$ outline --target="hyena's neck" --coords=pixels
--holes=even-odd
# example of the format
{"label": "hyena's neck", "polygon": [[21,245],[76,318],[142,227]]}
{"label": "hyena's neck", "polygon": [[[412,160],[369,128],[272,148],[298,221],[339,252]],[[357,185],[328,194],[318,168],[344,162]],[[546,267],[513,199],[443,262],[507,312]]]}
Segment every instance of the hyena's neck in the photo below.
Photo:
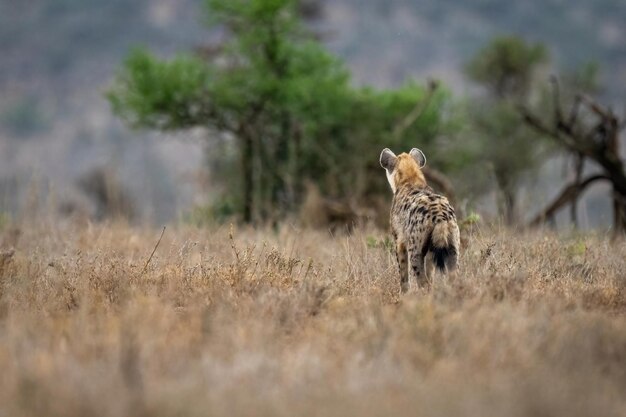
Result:
{"label": "hyena's neck", "polygon": [[433,191],[427,184],[425,180],[424,181],[414,182],[407,182],[397,185],[395,195],[397,196],[405,194],[410,194],[414,192],[425,191]]}
{"label": "hyena's neck", "polygon": [[422,172],[418,170],[413,171],[415,172],[405,172],[401,171],[396,174],[395,179],[396,191],[404,188],[413,190],[416,189],[427,188],[428,186],[425,178]]}

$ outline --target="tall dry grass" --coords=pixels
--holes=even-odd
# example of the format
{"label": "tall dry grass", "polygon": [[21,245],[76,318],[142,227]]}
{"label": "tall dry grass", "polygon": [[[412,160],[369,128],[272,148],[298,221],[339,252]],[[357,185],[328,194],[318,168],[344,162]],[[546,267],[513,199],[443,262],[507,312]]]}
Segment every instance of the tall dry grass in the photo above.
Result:
{"label": "tall dry grass", "polygon": [[0,350],[0,416],[296,416],[394,415],[427,416],[626,416],[626,244],[610,242],[602,236],[569,236],[476,231],[468,239],[457,278],[436,280],[430,293],[413,293],[401,298],[394,257],[384,245],[385,232],[361,230],[346,238],[284,226],[278,232],[241,229],[230,231],[228,227],[207,230],[170,226],[150,263],[144,268],[161,231],[131,228],[123,225],[24,224],[8,226],[0,233]]}

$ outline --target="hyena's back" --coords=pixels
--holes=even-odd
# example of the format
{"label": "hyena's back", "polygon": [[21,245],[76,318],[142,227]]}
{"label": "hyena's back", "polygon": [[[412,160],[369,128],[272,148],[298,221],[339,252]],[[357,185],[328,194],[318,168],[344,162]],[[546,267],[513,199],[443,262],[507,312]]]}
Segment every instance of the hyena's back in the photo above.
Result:
{"label": "hyena's back", "polygon": [[433,193],[430,188],[422,189],[399,190],[394,199],[391,216],[392,228],[397,235],[407,242],[409,251],[419,252],[423,258],[430,253],[436,267],[443,272],[453,270],[457,267],[460,241],[460,235],[454,210],[447,199],[443,196]]}

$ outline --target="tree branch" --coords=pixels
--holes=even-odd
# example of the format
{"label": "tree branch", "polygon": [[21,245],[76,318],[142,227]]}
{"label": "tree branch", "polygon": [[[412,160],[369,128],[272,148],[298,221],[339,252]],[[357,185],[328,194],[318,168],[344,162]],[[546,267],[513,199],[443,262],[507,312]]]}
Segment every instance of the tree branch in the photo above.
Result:
{"label": "tree branch", "polygon": [[[576,135],[572,128],[564,124],[558,125],[553,129],[550,128],[545,124],[536,116],[529,111],[526,107],[522,106],[518,107],[518,109],[521,113],[525,122],[539,132],[552,138],[570,151],[583,154],[594,159],[593,150],[578,140]],[[561,130],[564,134],[560,134]]]}
{"label": "tree branch", "polygon": [[428,92],[425,98],[417,103],[410,113],[405,116],[395,127],[393,131],[393,138],[399,138],[409,127],[415,123],[424,112],[432,100],[434,94],[438,88],[438,82],[434,80],[430,80],[428,84]]}
{"label": "tree branch", "polygon": [[453,186],[451,182],[446,175],[439,171],[433,168],[427,166],[421,169],[427,180],[427,182],[432,184],[446,196],[454,207],[456,207],[456,197]]}
{"label": "tree branch", "polygon": [[576,122],[579,113],[581,101],[582,100],[580,96],[581,95],[576,95],[574,102],[570,110],[567,125],[571,127],[572,129]]}
{"label": "tree branch", "polygon": [[612,113],[606,110],[594,100],[590,96],[584,95],[580,95],[581,101],[602,119],[608,119],[612,118]]}
{"label": "tree branch", "polygon": [[580,182],[567,185],[558,195],[553,201],[542,210],[528,223],[528,227],[537,227],[547,219],[551,217],[562,208],[575,199],[583,192],[586,187],[595,182],[601,180],[609,180],[607,176],[599,174],[587,178]]}

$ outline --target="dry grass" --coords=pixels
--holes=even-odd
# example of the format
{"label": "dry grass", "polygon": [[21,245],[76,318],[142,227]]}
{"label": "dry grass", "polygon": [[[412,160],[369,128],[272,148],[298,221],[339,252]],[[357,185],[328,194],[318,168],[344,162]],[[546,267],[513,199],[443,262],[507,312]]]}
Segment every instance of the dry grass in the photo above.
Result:
{"label": "dry grass", "polygon": [[378,231],[358,231],[351,237],[330,237],[325,234],[284,227],[280,232],[235,230],[231,239],[228,227],[209,230],[170,227],[146,270],[142,272],[161,230],[140,230],[121,225],[96,226],[52,225],[20,225],[21,233],[6,229],[0,233],[0,313],[0,416],[174,416],[295,415],[528,416],[626,416],[626,244],[611,244],[602,237],[569,237],[483,232],[470,237],[462,258],[462,271],[455,280],[438,280],[430,293],[413,293],[400,299],[394,258],[383,245],[372,244],[386,234]]}

